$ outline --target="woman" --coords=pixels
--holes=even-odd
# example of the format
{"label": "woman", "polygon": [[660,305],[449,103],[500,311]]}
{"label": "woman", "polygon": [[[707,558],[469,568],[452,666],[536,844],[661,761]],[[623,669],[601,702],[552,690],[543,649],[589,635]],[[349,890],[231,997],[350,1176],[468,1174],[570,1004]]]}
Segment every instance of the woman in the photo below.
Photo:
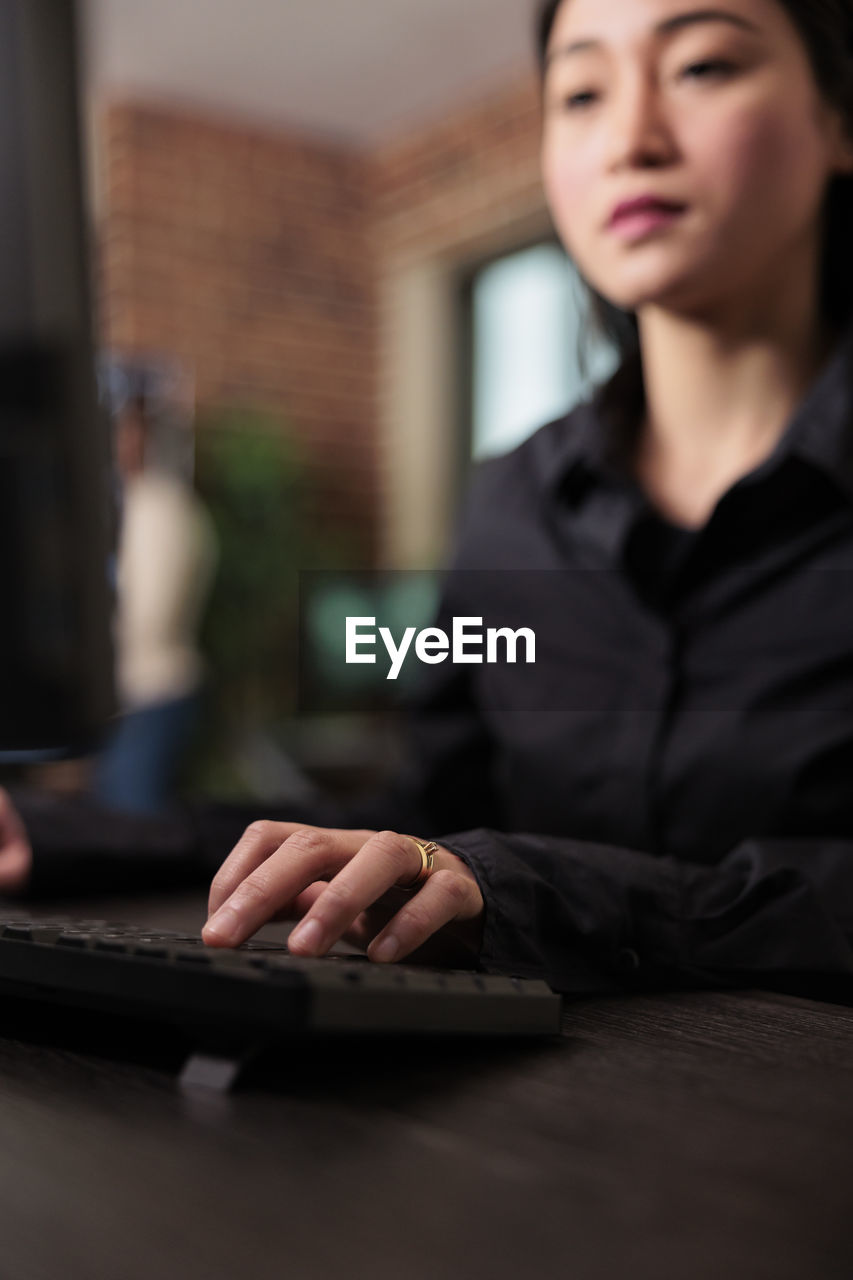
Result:
{"label": "woman", "polygon": [[557,231],[592,291],[598,316],[623,347],[621,368],[593,400],[478,470],[438,619],[490,615],[537,632],[534,667],[433,666],[413,712],[412,761],[374,829],[264,821],[250,825],[214,878],[204,941],[235,946],[270,918],[303,918],[288,942],[295,954],[321,954],[343,936],[378,962],[416,958],[544,977],[558,990],[608,990],[631,982],[770,983],[818,992],[825,977],[853,977],[853,813],[845,766],[853,767],[853,665],[846,654],[853,618],[839,571],[853,564],[853,269],[846,239],[853,181],[853,25],[843,0],[728,0],[716,11],[691,12],[683,0],[551,0],[540,18],[544,187]]}

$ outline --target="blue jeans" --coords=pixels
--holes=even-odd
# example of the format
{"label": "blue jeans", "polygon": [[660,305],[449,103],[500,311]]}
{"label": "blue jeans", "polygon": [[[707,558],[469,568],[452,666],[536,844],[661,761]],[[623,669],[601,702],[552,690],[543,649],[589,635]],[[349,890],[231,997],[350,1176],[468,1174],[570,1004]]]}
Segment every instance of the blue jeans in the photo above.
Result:
{"label": "blue jeans", "polygon": [[178,772],[196,727],[201,703],[201,693],[195,692],[186,696],[150,705],[126,713],[101,753],[96,766],[92,789],[94,798],[105,808],[143,814],[160,814],[167,812],[174,797]]}

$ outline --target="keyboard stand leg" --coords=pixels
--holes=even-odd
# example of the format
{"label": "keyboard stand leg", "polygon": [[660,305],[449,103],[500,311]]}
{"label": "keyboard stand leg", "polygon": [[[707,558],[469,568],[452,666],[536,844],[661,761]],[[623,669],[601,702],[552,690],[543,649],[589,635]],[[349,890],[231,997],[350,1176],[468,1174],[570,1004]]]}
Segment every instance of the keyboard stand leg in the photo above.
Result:
{"label": "keyboard stand leg", "polygon": [[213,1052],[205,1050],[198,1050],[190,1055],[182,1068],[179,1078],[179,1085],[182,1090],[204,1089],[222,1093],[228,1092],[235,1086],[241,1073],[257,1055],[262,1045],[251,1045],[239,1053],[231,1051]]}

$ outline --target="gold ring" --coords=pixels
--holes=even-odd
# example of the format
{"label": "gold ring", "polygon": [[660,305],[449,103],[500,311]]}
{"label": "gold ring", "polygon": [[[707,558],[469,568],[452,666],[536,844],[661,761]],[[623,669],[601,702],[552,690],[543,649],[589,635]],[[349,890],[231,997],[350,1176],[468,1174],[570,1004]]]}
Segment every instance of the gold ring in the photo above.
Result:
{"label": "gold ring", "polygon": [[420,886],[429,876],[433,869],[434,856],[439,850],[439,846],[434,842],[424,842],[413,837],[407,837],[417,846],[421,859],[421,865],[417,874],[410,882],[395,887],[406,890],[410,890]]}

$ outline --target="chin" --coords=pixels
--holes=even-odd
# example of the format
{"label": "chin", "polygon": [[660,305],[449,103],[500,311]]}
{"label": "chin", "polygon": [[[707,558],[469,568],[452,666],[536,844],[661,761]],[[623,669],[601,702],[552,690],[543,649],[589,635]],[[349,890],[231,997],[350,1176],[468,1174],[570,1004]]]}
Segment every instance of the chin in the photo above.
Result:
{"label": "chin", "polygon": [[693,243],[690,248],[671,237],[664,237],[647,243],[620,247],[617,252],[604,254],[599,244],[594,252],[597,270],[583,271],[583,254],[574,259],[583,277],[600,294],[622,310],[633,311],[645,305],[669,305],[689,299],[693,300],[715,281],[719,286],[721,259],[725,271],[725,255],[721,256]]}
{"label": "chin", "polygon": [[689,278],[682,273],[645,272],[645,279],[635,279],[628,283],[623,279],[617,283],[611,279],[600,283],[592,282],[594,288],[613,305],[624,311],[635,312],[645,307],[651,306],[674,310],[694,306],[705,291],[694,276]]}

